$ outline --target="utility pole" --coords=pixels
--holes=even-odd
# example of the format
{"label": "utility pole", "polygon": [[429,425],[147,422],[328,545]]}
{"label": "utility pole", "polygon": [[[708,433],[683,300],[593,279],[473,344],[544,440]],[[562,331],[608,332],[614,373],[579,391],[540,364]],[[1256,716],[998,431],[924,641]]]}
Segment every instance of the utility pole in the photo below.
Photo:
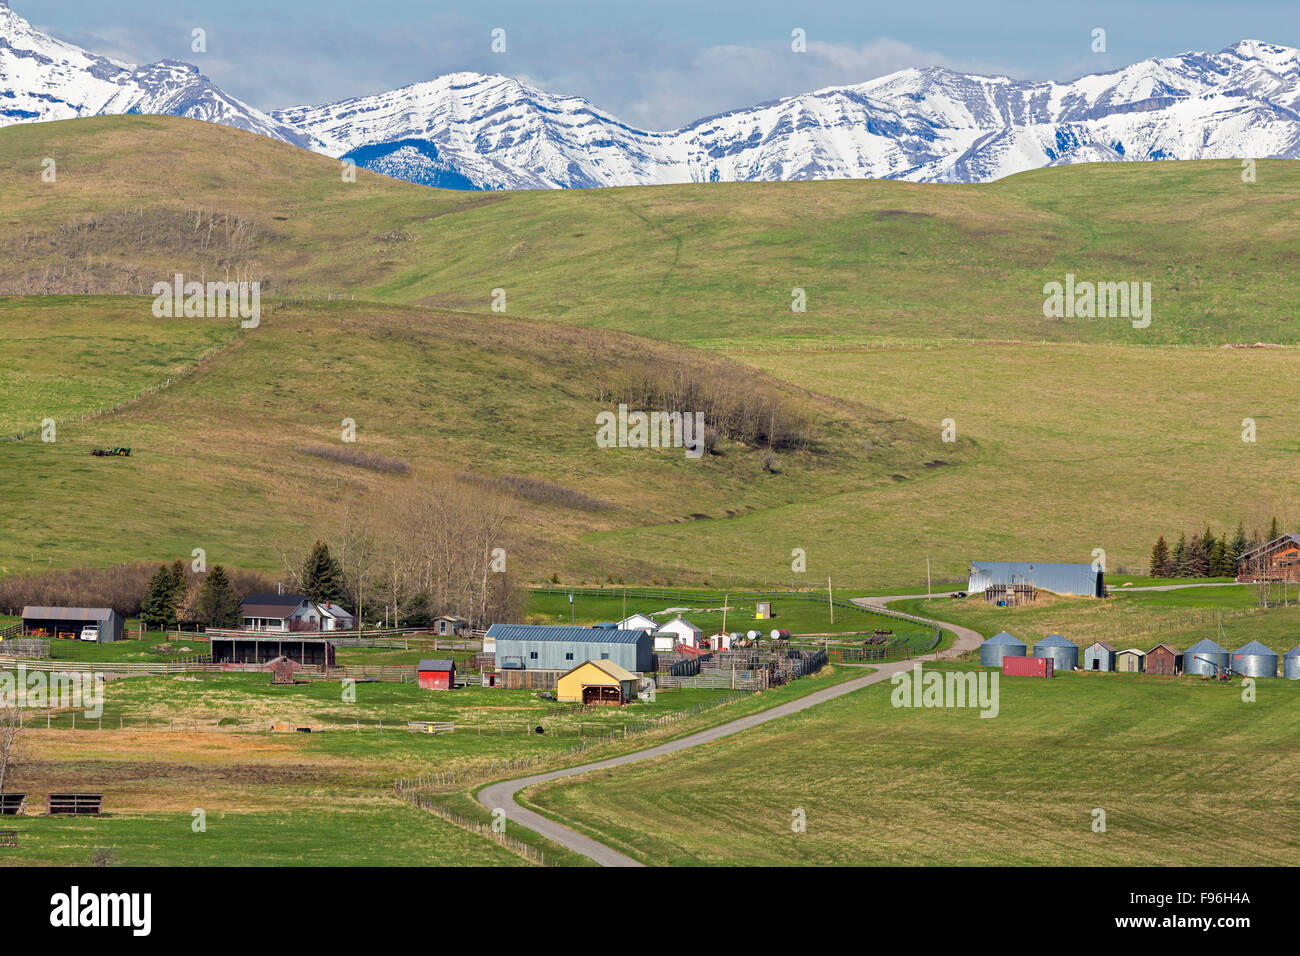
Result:
{"label": "utility pole", "polygon": [[927,571],[927,600],[932,599],[931,586],[931,576],[930,557],[928,552],[926,557]]}
{"label": "utility pole", "polygon": [[833,594],[831,584],[831,578],[828,574],[828,604],[830,616],[830,622],[833,627],[834,621],[834,613]]}

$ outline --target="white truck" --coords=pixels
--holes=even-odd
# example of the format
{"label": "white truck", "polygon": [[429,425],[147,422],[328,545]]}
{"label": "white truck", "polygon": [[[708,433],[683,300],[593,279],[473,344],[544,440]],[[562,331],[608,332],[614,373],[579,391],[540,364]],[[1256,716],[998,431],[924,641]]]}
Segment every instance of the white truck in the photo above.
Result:
{"label": "white truck", "polygon": [[80,640],[85,641],[98,642],[99,636],[98,624],[90,624],[82,628],[80,635]]}

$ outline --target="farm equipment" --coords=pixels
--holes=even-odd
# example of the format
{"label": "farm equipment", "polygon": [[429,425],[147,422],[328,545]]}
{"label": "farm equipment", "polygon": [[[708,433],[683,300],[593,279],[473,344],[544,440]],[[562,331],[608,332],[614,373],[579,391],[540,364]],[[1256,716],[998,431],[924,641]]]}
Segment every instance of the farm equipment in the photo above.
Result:
{"label": "farm equipment", "polygon": [[93,449],[90,455],[98,457],[130,457],[132,448],[128,447],[117,446],[109,449]]}

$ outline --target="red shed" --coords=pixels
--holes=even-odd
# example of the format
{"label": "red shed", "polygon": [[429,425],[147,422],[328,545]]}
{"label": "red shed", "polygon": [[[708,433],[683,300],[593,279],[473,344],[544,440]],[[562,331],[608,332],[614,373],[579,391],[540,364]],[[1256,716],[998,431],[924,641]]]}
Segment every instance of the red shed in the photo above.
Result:
{"label": "red shed", "polygon": [[1010,676],[1054,677],[1054,660],[1049,657],[1029,657],[1007,656],[1002,659],[1002,674]]}
{"label": "red shed", "polygon": [[418,679],[419,687],[423,689],[434,689],[449,690],[454,688],[455,670],[454,661],[450,659],[427,659],[419,661],[418,668]]}

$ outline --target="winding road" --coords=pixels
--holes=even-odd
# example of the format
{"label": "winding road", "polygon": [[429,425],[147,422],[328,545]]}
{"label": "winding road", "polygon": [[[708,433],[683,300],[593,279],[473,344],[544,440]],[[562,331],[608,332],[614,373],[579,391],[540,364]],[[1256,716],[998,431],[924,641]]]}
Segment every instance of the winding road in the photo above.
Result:
{"label": "winding road", "polygon": [[[910,669],[915,662],[957,655],[978,647],[983,639],[980,634],[968,628],[931,619],[914,617],[918,621],[953,632],[957,639],[949,650],[904,661],[882,664],[870,673],[809,694],[799,699],[647,749],[579,766],[491,784],[478,793],[479,802],[490,811],[504,810],[509,821],[529,829],[603,866],[641,867],[641,862],[518,804],[516,797],[521,790],[540,783],[652,759],[702,745],[807,709],[888,679],[897,671]],[[853,599],[855,603],[875,609],[883,608],[888,602],[926,595],[898,595]]]}

